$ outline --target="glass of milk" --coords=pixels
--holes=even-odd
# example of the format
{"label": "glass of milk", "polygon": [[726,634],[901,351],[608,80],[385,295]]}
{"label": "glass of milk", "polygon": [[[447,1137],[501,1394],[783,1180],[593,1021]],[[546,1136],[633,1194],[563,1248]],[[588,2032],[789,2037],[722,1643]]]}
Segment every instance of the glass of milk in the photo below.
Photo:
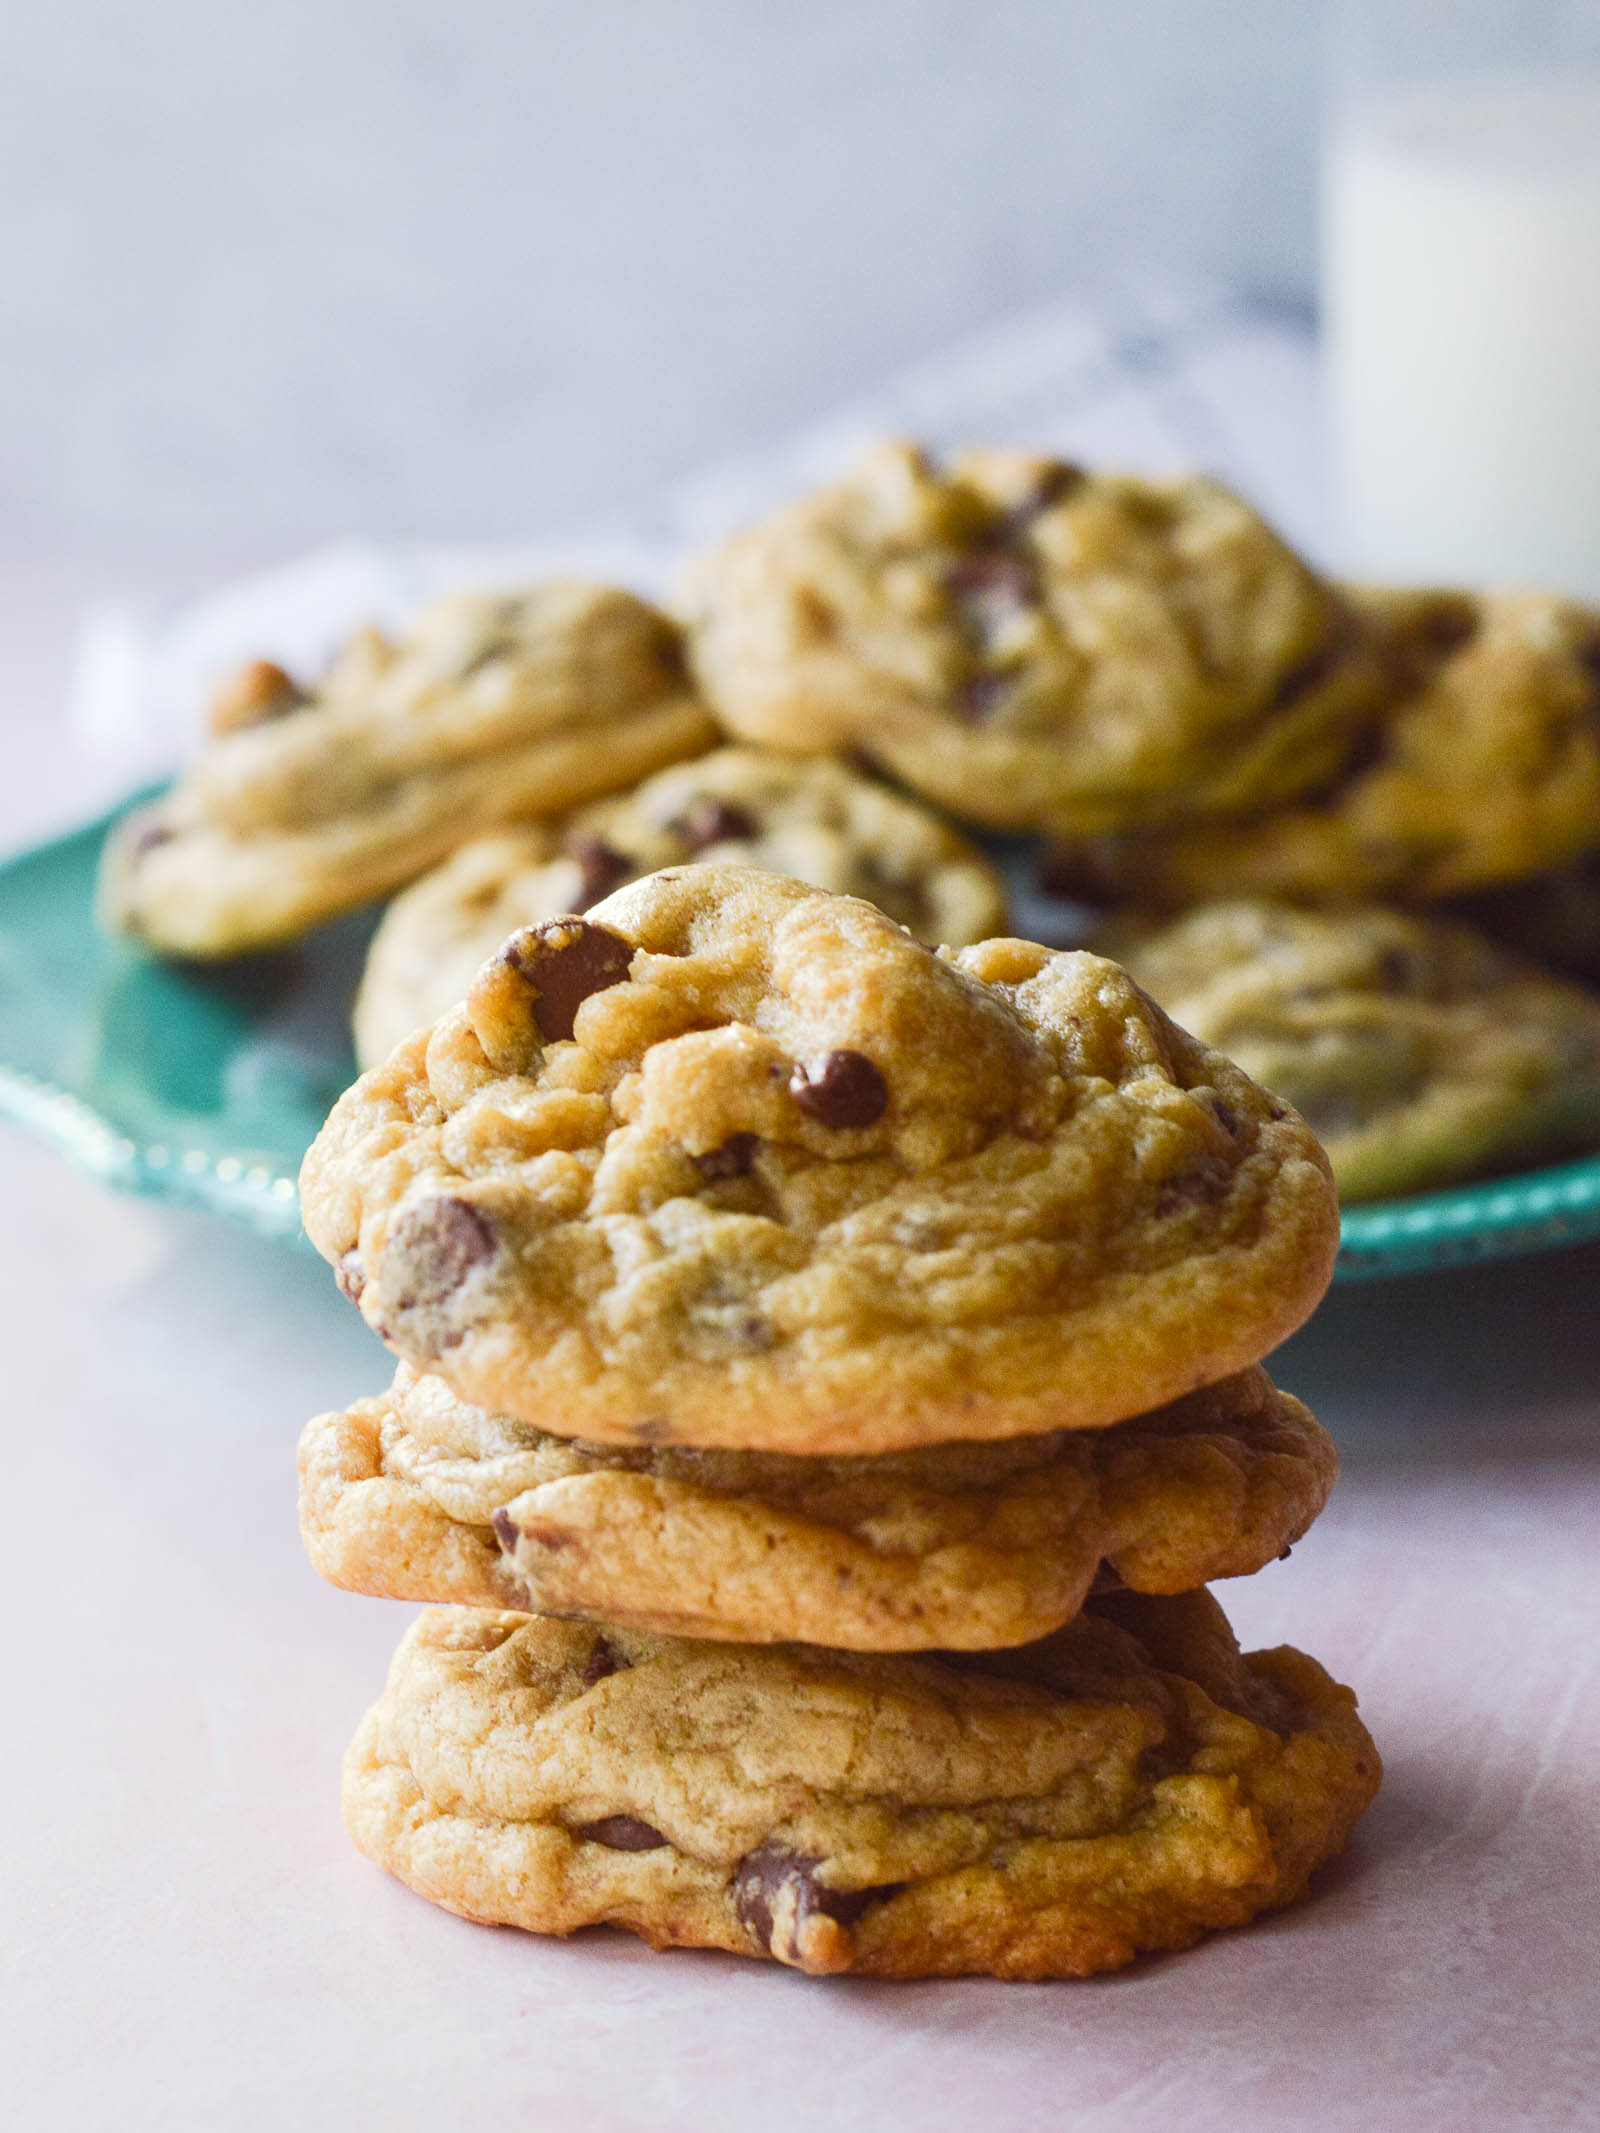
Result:
{"label": "glass of milk", "polygon": [[1342,528],[1341,561],[1350,572],[1393,581],[1540,585],[1600,600],[1600,4],[1554,7],[1532,0],[1374,0],[1347,10],[1324,172],[1322,270],[1334,485]]}

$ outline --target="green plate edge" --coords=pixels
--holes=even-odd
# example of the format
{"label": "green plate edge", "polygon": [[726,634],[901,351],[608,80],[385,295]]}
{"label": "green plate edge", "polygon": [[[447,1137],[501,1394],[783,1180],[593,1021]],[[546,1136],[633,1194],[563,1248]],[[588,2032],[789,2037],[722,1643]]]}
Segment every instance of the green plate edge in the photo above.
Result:
{"label": "green plate edge", "polygon": [[[0,1113],[53,1142],[78,1166],[122,1190],[193,1204],[244,1222],[261,1235],[303,1242],[295,1183],[301,1157],[334,1099],[355,1075],[345,1016],[375,915],[362,914],[321,931],[292,951],[210,970],[170,965],[101,934],[94,919],[95,880],[104,836],[143,793],[90,824],[0,862]],[[1599,1155],[1410,1199],[1368,1203],[1345,1210],[1335,1279],[1354,1282],[1524,1254],[1600,1236]]]}

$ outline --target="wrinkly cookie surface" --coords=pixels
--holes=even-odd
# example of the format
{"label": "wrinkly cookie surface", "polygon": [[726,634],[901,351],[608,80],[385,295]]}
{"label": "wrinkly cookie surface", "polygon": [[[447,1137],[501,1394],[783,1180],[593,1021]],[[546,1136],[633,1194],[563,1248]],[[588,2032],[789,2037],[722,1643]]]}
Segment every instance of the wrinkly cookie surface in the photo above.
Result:
{"label": "wrinkly cookie surface", "polygon": [[1205,478],[1165,483],[1084,471],[1025,451],[972,451],[938,468],[910,445],[882,445],[843,477],[692,563],[681,595],[696,676],[723,722],[738,736],[800,751],[858,746],[961,816],[997,827],[1088,833],[1270,804],[1314,787],[1334,773],[1389,687],[1382,651],[1361,617],[1235,496]]}
{"label": "wrinkly cookie surface", "polygon": [[217,958],[280,942],[397,888],[494,823],[565,809],[711,745],[715,731],[685,676],[679,639],[667,618],[624,590],[553,582],[510,595],[456,594],[433,603],[398,642],[367,628],[349,643],[313,690],[261,660],[223,686],[213,707],[213,739],[174,791],[120,823],[102,862],[100,907],[106,924],[178,956]]}
{"label": "wrinkly cookie surface", "polygon": [[1600,843],[1600,613],[1545,594],[1357,593],[1354,602],[1386,633],[1400,680],[1391,707],[1321,790],[1310,798],[1237,821],[1207,822],[1072,843],[1058,852],[1046,878],[1057,891],[1095,902],[1175,909],[1226,894],[1320,901],[1373,897],[1429,902],[1566,865]]}
{"label": "wrinkly cookie surface", "polygon": [[862,1458],[816,1458],[665,1447],[630,1451],[552,1436],[461,1402],[441,1380],[400,1367],[390,1391],[309,1423],[300,1446],[302,1532],[315,1567],[335,1583],[372,1595],[579,1616],[693,1636],[752,1642],[801,1641],[861,1650],[972,1649],[1020,1644],[1048,1633],[1075,1615],[1096,1582],[1167,1594],[1259,1570],[1299,1539],[1324,1505],[1338,1468],[1331,1442],[1306,1409],[1256,1368],[1108,1431],[1068,1432]]}
{"label": "wrinkly cookie surface", "polygon": [[1002,931],[1007,913],[1003,883],[991,861],[924,806],[833,760],[730,747],[659,773],[622,798],[596,803],[560,823],[523,825],[475,840],[397,898],[374,936],[354,1014],[357,1055],[363,1067],[376,1064],[413,1030],[433,1021],[464,997],[479,966],[518,927],[586,910],[619,885],[664,866],[697,861],[750,864],[871,901],[928,944],[967,945]]}
{"label": "wrinkly cookie surface", "polygon": [[525,930],[482,970],[466,1003],[346,1092],[307,1157],[301,1180],[305,1226],[373,1327],[403,1359],[438,1372],[467,1400],[559,1434],[610,1442],[854,1453],[1112,1424],[1250,1365],[1304,1319],[1325,1288],[1337,1243],[1337,1207],[1321,1147],[1294,1112],[1174,1026],[1114,964],[1007,939],[936,955],[865,903],[750,870],[705,866],[652,874],[577,918]]}
{"label": "wrinkly cookie surface", "polygon": [[820,1974],[1082,1976],[1194,1940],[1302,1895],[1312,1870],[1338,1850],[1377,1789],[1381,1765],[1348,1691],[1290,1648],[1242,1656],[1217,1604],[1204,1594],[1100,1599],[1056,1636],[1012,1652],[931,1659],[691,1642],[509,1613],[429,1612],[413,1627],[345,1761],[344,1814],[358,1846],[429,1899],[470,1918],[556,1934],[609,1922],[663,1945],[711,1946]]}
{"label": "wrinkly cookie surface", "polygon": [[1551,1159],[1600,1145],[1600,1000],[1515,959],[1466,926],[1365,905],[1319,911],[1234,899],[1210,904],[1162,925],[1113,924],[1100,942],[1186,1027],[1294,1104],[1322,1138],[1343,1197],[1358,1199],[1427,1190],[1523,1160]]}

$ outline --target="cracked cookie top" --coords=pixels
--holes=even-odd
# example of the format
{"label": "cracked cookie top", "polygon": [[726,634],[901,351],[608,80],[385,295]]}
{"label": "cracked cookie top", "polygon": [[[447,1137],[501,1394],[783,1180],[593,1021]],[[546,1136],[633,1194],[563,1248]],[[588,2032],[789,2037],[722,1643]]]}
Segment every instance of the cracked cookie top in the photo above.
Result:
{"label": "cracked cookie top", "polygon": [[856,745],[959,815],[997,827],[1095,834],[1186,816],[1262,806],[1315,786],[1333,773],[1392,685],[1376,634],[1239,499],[1207,478],[1161,482],[1084,471],[1032,452],[973,450],[938,468],[909,444],[879,446],[846,475],[691,563],[680,594],[695,673],[722,720],[739,736],[801,751]]}
{"label": "cracked cookie top", "polygon": [[839,1453],[1111,1424],[1254,1362],[1306,1316],[1327,1283],[1338,1238],[1335,1200],[1322,1151],[1298,1116],[1173,1025],[1114,964],[1008,939],[936,954],[868,904],[753,870],[704,866],[649,875],[577,917],[525,929],[482,969],[466,1002],[346,1092],[308,1155],[301,1180],[305,1226],[373,1327],[405,1359],[437,1371],[464,1397],[563,1436]]}
{"label": "cracked cookie top", "polygon": [[992,935],[1005,924],[1004,885],[994,864],[925,806],[828,757],[797,758],[762,749],[727,748],[660,772],[627,794],[586,807],[561,823],[527,824],[475,840],[395,900],[374,937],[354,1015],[358,1059],[364,1067],[380,1062],[412,1030],[434,1020],[463,997],[479,965],[516,928],[567,913],[582,913],[616,887],[662,866],[701,861],[756,865],[840,893],[866,897],[929,944],[965,945]]}
{"label": "cracked cookie top", "polygon": [[1526,591],[1481,597],[1447,592],[1357,593],[1351,596],[1387,633],[1402,684],[1389,711],[1370,729],[1335,777],[1313,795],[1236,821],[1200,822],[1068,844],[1046,866],[1047,887],[1092,902],[1174,909],[1222,895],[1260,895],[1320,903],[1372,896],[1416,903],[1446,898],[1566,865],[1600,844],[1600,614],[1568,599]]}

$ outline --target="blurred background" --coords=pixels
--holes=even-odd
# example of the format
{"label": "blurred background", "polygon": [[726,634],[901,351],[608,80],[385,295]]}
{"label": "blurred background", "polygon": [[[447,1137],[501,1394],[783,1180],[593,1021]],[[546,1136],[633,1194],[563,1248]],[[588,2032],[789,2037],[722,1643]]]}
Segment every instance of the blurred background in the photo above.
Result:
{"label": "blurred background", "polygon": [[20,556],[245,561],[348,533],[452,539],[517,538],[599,513],[736,447],[774,435],[949,338],[1049,294],[1143,267],[1177,271],[1305,308],[1313,290],[1316,107],[1326,9],[1308,0],[1125,0],[1117,7],[1010,0],[809,0],[805,6],[645,0],[281,0],[262,8],[215,0],[56,0],[10,13],[0,89],[0,537]]}

